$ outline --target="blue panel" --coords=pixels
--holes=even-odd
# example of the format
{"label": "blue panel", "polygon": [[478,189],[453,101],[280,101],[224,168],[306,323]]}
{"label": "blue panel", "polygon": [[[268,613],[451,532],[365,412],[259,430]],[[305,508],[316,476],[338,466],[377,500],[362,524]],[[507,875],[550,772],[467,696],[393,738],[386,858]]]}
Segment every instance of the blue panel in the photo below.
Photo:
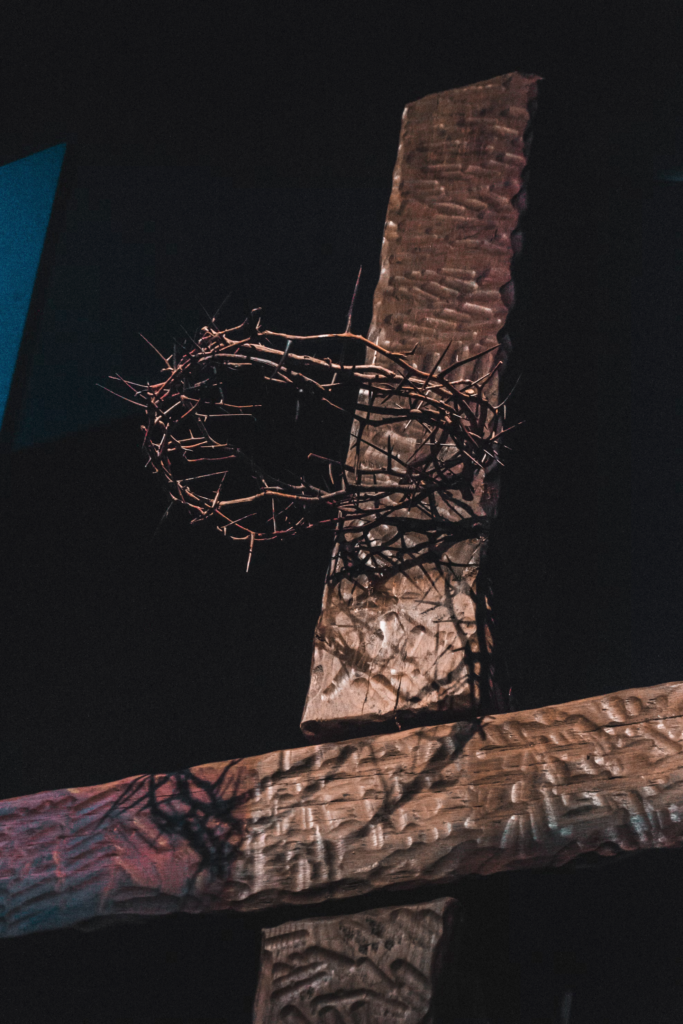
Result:
{"label": "blue panel", "polygon": [[63,143],[26,158],[0,167],[0,421],[4,412],[52,208],[66,147]]}

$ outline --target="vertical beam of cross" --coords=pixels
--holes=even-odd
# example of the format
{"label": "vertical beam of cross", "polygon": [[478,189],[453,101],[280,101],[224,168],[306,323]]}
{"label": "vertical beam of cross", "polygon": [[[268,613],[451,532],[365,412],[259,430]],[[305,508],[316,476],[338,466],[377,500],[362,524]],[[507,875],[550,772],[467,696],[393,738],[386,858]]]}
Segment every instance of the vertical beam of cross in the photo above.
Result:
{"label": "vertical beam of cross", "polygon": [[460,918],[459,907],[455,899],[443,898],[424,904],[383,908],[350,915],[294,921],[263,931],[260,975],[254,1011],[254,1024],[349,1024],[360,1019],[367,1024],[382,1024],[387,1021],[399,1021],[403,1024],[421,1024],[431,1018],[450,946]]}
{"label": "vertical beam of cross", "polygon": [[[494,457],[485,470],[462,474],[457,485],[437,490],[432,499],[392,516],[393,494],[386,495],[382,522],[367,520],[365,534],[347,534],[335,550],[316,633],[311,682],[302,720],[303,733],[311,737],[352,735],[394,723],[413,724],[434,715],[455,719],[474,711],[491,680],[484,560],[488,530],[498,500],[497,463]],[[538,76],[513,74],[427,97],[406,106],[386,224],[370,339],[393,352],[406,353],[412,366],[436,376],[456,361],[466,361],[449,375],[452,380],[486,381],[485,396],[495,406],[508,345],[503,329],[512,300],[511,273],[525,159],[525,137]],[[349,458],[359,484],[392,483],[391,465],[416,466],[428,450],[437,452],[439,466],[447,472],[454,454],[444,438],[412,420],[376,427],[355,421]],[[406,401],[399,397],[391,405],[399,417]],[[381,366],[383,357],[369,351],[367,358]],[[358,524],[364,523],[361,505]]]}

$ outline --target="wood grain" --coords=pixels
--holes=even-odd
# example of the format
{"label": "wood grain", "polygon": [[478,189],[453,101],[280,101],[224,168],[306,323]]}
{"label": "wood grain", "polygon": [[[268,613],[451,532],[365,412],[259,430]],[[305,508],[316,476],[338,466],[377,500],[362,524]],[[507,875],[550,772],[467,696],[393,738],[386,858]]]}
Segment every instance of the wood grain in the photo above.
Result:
{"label": "wood grain", "polygon": [[254,1015],[254,1024],[369,1024],[427,1024],[432,1018],[433,998],[459,907],[454,899],[446,898],[418,905],[383,908],[359,914],[295,921],[262,931],[261,965]]}
{"label": "wood grain", "polygon": [[[369,339],[393,351],[409,354],[413,366],[428,371],[454,361],[477,357],[454,373],[452,379],[480,379],[501,363],[486,390],[495,405],[508,342],[503,330],[512,298],[511,263],[520,239],[515,230],[524,195],[522,185],[529,106],[535,97],[537,76],[509,74],[481,83],[429,96],[406,106],[382,248],[380,277],[375,296]],[[305,734],[314,738],[353,735],[390,720],[412,726],[433,716],[454,718],[473,709],[489,673],[486,602],[479,575],[488,529],[498,498],[496,463],[488,471],[462,475],[461,488],[437,495],[433,510],[415,509],[373,529],[362,544],[350,533],[335,550],[316,633],[310,688],[301,724]],[[357,482],[392,482],[384,473],[390,460],[419,461],[427,434],[417,422],[362,429],[355,421],[348,463],[356,467]],[[414,555],[427,536],[427,550]],[[389,507],[394,500],[390,494],[382,501]]]}
{"label": "wood grain", "polygon": [[[683,683],[673,683],[483,719],[481,729],[466,723],[440,724],[404,732],[276,752],[235,762],[205,765],[190,773],[125,780],[101,786],[55,791],[0,802],[0,935],[17,935],[119,916],[258,909],[282,904],[316,902],[391,887],[410,887],[451,881],[465,875],[562,864],[587,852],[604,853],[683,846]],[[154,806],[165,808],[171,823],[162,828],[144,791],[154,781]]]}

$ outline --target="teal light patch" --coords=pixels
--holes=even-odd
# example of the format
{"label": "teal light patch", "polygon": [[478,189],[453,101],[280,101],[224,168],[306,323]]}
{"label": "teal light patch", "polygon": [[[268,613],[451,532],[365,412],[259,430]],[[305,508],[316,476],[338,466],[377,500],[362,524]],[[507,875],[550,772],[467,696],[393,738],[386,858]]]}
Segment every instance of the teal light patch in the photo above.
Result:
{"label": "teal light patch", "polygon": [[25,324],[66,148],[64,143],[25,158],[0,167],[0,421],[4,413]]}

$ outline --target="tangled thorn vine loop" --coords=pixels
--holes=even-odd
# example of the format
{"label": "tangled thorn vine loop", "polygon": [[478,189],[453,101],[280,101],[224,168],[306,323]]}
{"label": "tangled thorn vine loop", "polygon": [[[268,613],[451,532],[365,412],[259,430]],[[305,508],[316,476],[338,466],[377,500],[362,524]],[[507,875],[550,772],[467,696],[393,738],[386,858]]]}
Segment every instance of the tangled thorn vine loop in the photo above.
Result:
{"label": "tangled thorn vine loop", "polygon": [[[502,364],[493,357],[483,377],[467,376],[468,368],[485,353],[446,363],[447,349],[430,373],[411,365],[411,352],[398,353],[353,333],[299,336],[264,330],[255,310],[243,323],[226,331],[204,326],[195,342],[164,362],[161,381],[141,386],[116,378],[135,393],[131,401],[145,408],[144,447],[151,468],[161,477],[171,500],[189,508],[194,522],[211,521],[225,536],[253,543],[290,537],[313,527],[332,526],[347,536],[366,533],[391,517],[393,525],[409,514],[413,530],[424,519],[424,531],[448,526],[465,508],[476,471],[487,473],[499,463],[500,440],[503,435],[502,408],[487,397],[490,383]],[[391,432],[409,432],[420,439],[408,459],[392,451]],[[335,448],[329,424],[345,436],[354,420],[354,435],[348,455]],[[356,362],[349,356],[363,350],[370,361]],[[387,441],[377,445],[378,431]]]}

